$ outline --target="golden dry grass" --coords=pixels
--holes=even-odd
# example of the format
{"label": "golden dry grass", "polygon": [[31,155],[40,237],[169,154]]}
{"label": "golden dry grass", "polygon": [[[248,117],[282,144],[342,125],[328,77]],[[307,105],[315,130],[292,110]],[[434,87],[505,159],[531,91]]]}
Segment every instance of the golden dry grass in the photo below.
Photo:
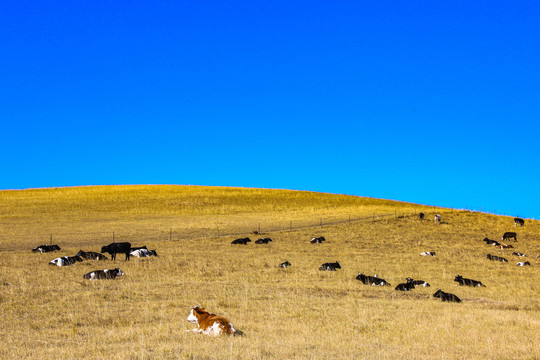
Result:
{"label": "golden dry grass", "polygon": [[[0,306],[2,310],[0,358],[217,359],[327,359],[332,357],[379,359],[536,359],[540,358],[540,287],[539,283],[540,223],[528,220],[525,227],[514,229],[511,218],[445,209],[433,209],[405,203],[346,196],[277,190],[174,186],[112,186],[0,192],[1,237],[0,242]],[[199,228],[212,229],[217,225],[232,232],[248,231],[259,224],[316,222],[317,218],[338,219],[397,211],[397,215],[424,211],[429,219],[421,222],[414,217],[394,217],[263,234],[275,240],[268,245],[230,246],[234,236],[168,240],[167,229],[174,228],[178,238]],[[79,234],[116,231],[134,244],[158,249],[158,258],[79,263],[65,268],[46,266],[56,256],[75,254],[79,249],[98,251],[108,238]],[[203,305],[210,311],[229,317],[247,336],[215,338],[184,332],[194,326],[185,320],[193,305]],[[483,237],[499,240],[503,231],[518,231],[516,250],[527,254],[532,267],[515,267],[518,258],[511,255],[512,250],[496,250],[482,242]],[[114,281],[88,282],[81,277],[88,271],[119,266],[127,275]],[[48,241],[48,233],[80,235],[57,237],[62,251],[52,254],[33,254],[29,249]],[[408,276],[431,282],[432,288],[418,288],[409,293],[395,292],[394,287]],[[394,285],[383,288],[366,286],[354,279],[359,272],[383,277]],[[431,296],[438,287],[461,297],[462,304],[443,303]],[[487,288],[457,287],[453,279],[456,274],[482,281]],[[320,263],[338,260],[343,268],[335,272],[319,272]],[[510,263],[493,263],[484,258],[488,252],[508,258]],[[325,236],[328,241],[321,245],[308,244],[312,236]],[[436,250],[438,257],[427,258],[417,255],[425,250]],[[432,219],[435,211],[442,214],[444,224],[438,225]],[[288,270],[276,266],[287,259],[293,264]]]}

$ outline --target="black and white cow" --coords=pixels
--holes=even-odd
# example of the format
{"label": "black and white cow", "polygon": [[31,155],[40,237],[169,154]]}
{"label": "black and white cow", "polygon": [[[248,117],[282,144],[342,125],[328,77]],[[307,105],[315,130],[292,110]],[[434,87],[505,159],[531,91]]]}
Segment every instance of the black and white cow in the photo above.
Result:
{"label": "black and white cow", "polygon": [[524,219],[516,217],[515,219],[514,217],[514,224],[517,228],[518,224],[520,226],[524,226],[524,223],[525,225]]}
{"label": "black and white cow", "polygon": [[112,243],[106,246],[103,246],[100,252],[103,253],[109,253],[111,256],[111,260],[115,260],[117,252],[118,253],[123,253],[126,255],[125,260],[129,260],[131,248],[131,243],[127,242],[123,242],[121,243]]}
{"label": "black and white cow", "polygon": [[484,287],[486,286],[482,284],[482,282],[470,279],[464,278],[460,275],[456,275],[454,281],[459,283],[460,286],[465,286],[480,287]]}
{"label": "black and white cow", "polygon": [[51,252],[58,251],[62,249],[57,245],[41,245],[37,247],[33,249],[32,248],[32,252],[46,253]]}
{"label": "black and white cow", "polygon": [[517,266],[529,266],[531,265],[529,261],[525,261],[527,262],[519,262],[518,261]]}
{"label": "black and white cow", "polygon": [[489,254],[486,255],[487,259],[494,261],[508,262],[508,260],[502,257],[497,256]]}
{"label": "black and white cow", "polygon": [[505,232],[502,237],[503,242],[505,240],[514,239],[514,242],[517,242],[517,234],[514,232]]}
{"label": "black and white cow", "polygon": [[412,278],[408,277],[409,278],[406,278],[407,283],[401,283],[396,286],[395,290],[402,291],[409,291],[415,288],[415,286]]}
{"label": "black and white cow", "polygon": [[455,302],[459,303],[462,301],[455,295],[450,293],[446,293],[439,289],[437,289],[436,293],[432,297],[439,298],[444,302]]}
{"label": "black and white cow", "polygon": [[256,239],[255,244],[269,244],[267,243],[272,242],[272,239],[271,238],[261,238],[257,240]]}
{"label": "black and white cow", "polygon": [[80,256],[83,260],[107,260],[109,259],[105,256],[99,253],[95,252],[86,252],[82,250],[80,250],[76,255],[76,256]]}
{"label": "black and white cow", "polygon": [[512,252],[512,256],[513,255],[520,257],[526,257],[526,254],[525,254],[518,252]]}
{"label": "black and white cow", "polygon": [[145,257],[158,256],[156,250],[149,250],[145,248],[141,248],[135,249],[132,248],[130,252],[130,256],[136,257],[138,258]]}
{"label": "black and white cow", "polygon": [[362,281],[361,282],[366,285],[379,286],[389,286],[392,285],[385,280],[381,278],[377,277],[377,275],[372,276],[368,276],[360,272],[356,278],[356,280]]}
{"label": "black and white cow", "polygon": [[322,237],[315,237],[310,240],[311,244],[320,244],[325,241],[327,240],[325,238],[321,236]]}
{"label": "black and white cow", "polygon": [[336,263],[331,263],[329,262],[322,264],[319,268],[320,271],[336,271],[336,269],[341,269],[341,267],[338,261],[334,262]]}
{"label": "black and white cow", "polygon": [[487,245],[499,246],[501,245],[498,241],[494,240],[492,240],[486,237],[486,238],[483,239],[484,243],[485,241]]}
{"label": "black and white cow", "polygon": [[247,245],[248,242],[251,242],[251,239],[248,237],[244,238],[235,239],[235,240],[230,243],[232,244],[238,244]]}
{"label": "black and white cow", "polygon": [[412,283],[416,286],[426,287],[430,287],[430,284],[427,282],[423,280],[412,280]]}
{"label": "black and white cow", "polygon": [[432,257],[436,256],[436,252],[432,251],[425,251],[427,252],[423,252],[418,255],[423,256],[428,256]]}
{"label": "black and white cow", "polygon": [[84,260],[79,256],[72,256],[74,257],[67,256],[63,256],[50,261],[48,265],[55,265],[59,267],[64,266],[73,265],[77,262],[81,262]]}
{"label": "black and white cow", "polygon": [[441,222],[441,216],[438,214],[436,214],[434,219],[436,223],[437,222],[439,225]]}
{"label": "black and white cow", "polygon": [[286,268],[292,265],[291,264],[289,261],[286,261],[278,265],[281,268]]}
{"label": "black and white cow", "polygon": [[111,279],[115,279],[115,278],[120,276],[124,276],[124,272],[118,268],[116,268],[111,270],[107,269],[101,270],[97,270],[84,274],[82,278],[90,280]]}

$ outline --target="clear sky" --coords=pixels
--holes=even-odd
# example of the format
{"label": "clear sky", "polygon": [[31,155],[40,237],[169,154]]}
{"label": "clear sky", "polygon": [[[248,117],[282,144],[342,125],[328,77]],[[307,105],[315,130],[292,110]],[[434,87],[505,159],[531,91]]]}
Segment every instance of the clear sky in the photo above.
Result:
{"label": "clear sky", "polygon": [[540,24],[540,4],[535,1],[178,1],[21,1],[2,2],[0,13],[0,189],[108,184],[189,184],[281,188],[349,194],[484,211],[540,219]]}

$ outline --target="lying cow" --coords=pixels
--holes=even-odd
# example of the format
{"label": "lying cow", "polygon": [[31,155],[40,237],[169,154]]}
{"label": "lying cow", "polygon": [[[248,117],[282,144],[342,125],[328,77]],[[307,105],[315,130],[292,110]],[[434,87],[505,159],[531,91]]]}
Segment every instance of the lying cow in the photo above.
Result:
{"label": "lying cow", "polygon": [[269,244],[267,243],[272,242],[272,239],[271,238],[262,238],[257,240],[256,239],[255,244]]}
{"label": "lying cow", "polygon": [[455,295],[450,293],[446,293],[439,289],[438,289],[434,295],[432,297],[439,298],[444,302],[456,302],[460,303],[462,301]]}
{"label": "lying cow", "polygon": [[310,240],[311,244],[320,244],[325,241],[327,240],[325,238],[321,236],[322,237],[315,237]]}
{"label": "lying cow", "polygon": [[525,254],[518,252],[512,252],[512,256],[513,255],[520,257],[526,257],[526,254]]}
{"label": "lying cow", "polygon": [[247,245],[248,242],[252,242],[251,241],[248,236],[247,238],[242,238],[236,239],[230,243],[233,244],[238,244]]}
{"label": "lying cow", "polygon": [[111,279],[115,279],[115,278],[120,276],[124,276],[124,272],[118,268],[116,268],[111,270],[107,269],[101,270],[97,270],[84,274],[82,278],[90,280]]}
{"label": "lying cow", "polygon": [[409,278],[406,278],[407,283],[401,283],[396,286],[395,290],[402,291],[409,291],[415,288],[415,286],[413,282],[413,279],[408,277]]}
{"label": "lying cow", "polygon": [[202,307],[195,306],[197,307],[193,307],[187,319],[187,321],[194,323],[198,326],[197,329],[189,330],[185,330],[188,332],[195,332],[204,334],[217,336],[222,333],[235,336],[244,335],[242,331],[235,329],[232,323],[224,317],[208,312]]}
{"label": "lying cow", "polygon": [[518,224],[520,226],[524,226],[524,223],[525,225],[524,219],[516,217],[515,219],[514,217],[514,224],[517,228]]}
{"label": "lying cow", "polygon": [[416,286],[426,287],[430,287],[430,284],[427,282],[423,280],[412,280],[412,283]]}
{"label": "lying cow", "polygon": [[483,239],[484,243],[485,241],[487,245],[490,245],[497,246],[501,245],[498,241],[489,239],[487,237]]}
{"label": "lying cow", "polygon": [[420,211],[418,218],[419,216],[419,220],[423,220],[425,218],[425,214],[421,212]]}
{"label": "lying cow", "polygon": [[480,281],[464,278],[460,275],[456,275],[454,281],[459,283],[460,286],[464,286],[481,287],[486,287]]}
{"label": "lying cow", "polygon": [[514,242],[517,242],[517,234],[514,232],[505,232],[502,237],[502,241],[512,239],[514,239]]}
{"label": "lying cow", "polygon": [[137,257],[137,258],[146,257],[157,256],[157,254],[156,250],[149,250],[145,248],[138,248],[140,249],[131,250],[130,252],[130,256]]}
{"label": "lying cow", "polygon": [[292,265],[289,261],[286,261],[282,263],[277,266],[281,268],[286,268]]}
{"label": "lying cow", "polygon": [[360,272],[356,278],[356,280],[362,281],[361,282],[366,285],[379,286],[389,286],[392,285],[385,280],[381,278],[378,278],[376,274],[373,276],[368,276]]}
{"label": "lying cow", "polygon": [[76,256],[80,256],[83,260],[107,260],[109,259],[105,256],[99,253],[95,252],[86,252],[82,250],[80,250],[76,255]]}
{"label": "lying cow", "polygon": [[131,248],[131,243],[127,242],[123,242],[121,243],[112,243],[106,246],[103,246],[100,252],[103,253],[109,253],[111,256],[111,260],[115,260],[117,252],[118,253],[123,253],[126,255],[125,260],[129,260]]}
{"label": "lying cow", "polygon": [[519,262],[518,261],[517,266],[529,266],[531,265],[529,261],[525,262]]}
{"label": "lying cow", "polygon": [[423,252],[418,255],[423,256],[428,256],[432,257],[436,256],[436,253],[433,251],[426,251],[428,252]]}
{"label": "lying cow", "polygon": [[84,260],[79,256],[74,256],[72,257],[66,256],[62,257],[60,257],[55,259],[51,261],[48,265],[55,265],[59,267],[64,266],[75,265],[76,262],[81,262]]}
{"label": "lying cow", "polygon": [[331,263],[329,262],[322,264],[319,268],[320,271],[336,271],[336,269],[341,269],[340,263],[336,261],[335,263]]}
{"label": "lying cow", "polygon": [[489,254],[486,255],[487,259],[494,261],[508,262],[508,260],[502,257],[497,256]]}
{"label": "lying cow", "polygon": [[498,244],[500,245],[496,246],[496,248],[503,249],[508,249],[515,248],[511,245],[503,244]]}
{"label": "lying cow", "polygon": [[58,251],[62,249],[57,245],[41,245],[37,247],[33,249],[32,248],[32,252],[46,253],[51,252]]}

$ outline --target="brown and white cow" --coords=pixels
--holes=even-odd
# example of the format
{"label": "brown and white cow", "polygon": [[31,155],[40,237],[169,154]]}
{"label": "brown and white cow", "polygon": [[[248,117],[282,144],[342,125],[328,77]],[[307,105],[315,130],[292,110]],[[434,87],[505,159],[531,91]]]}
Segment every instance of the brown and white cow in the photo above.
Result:
{"label": "brown and white cow", "polygon": [[222,333],[235,336],[243,335],[242,331],[235,329],[232,323],[224,317],[205,311],[204,307],[195,306],[192,309],[187,319],[187,321],[197,324],[199,328],[192,330],[186,330],[194,332],[217,336]]}

